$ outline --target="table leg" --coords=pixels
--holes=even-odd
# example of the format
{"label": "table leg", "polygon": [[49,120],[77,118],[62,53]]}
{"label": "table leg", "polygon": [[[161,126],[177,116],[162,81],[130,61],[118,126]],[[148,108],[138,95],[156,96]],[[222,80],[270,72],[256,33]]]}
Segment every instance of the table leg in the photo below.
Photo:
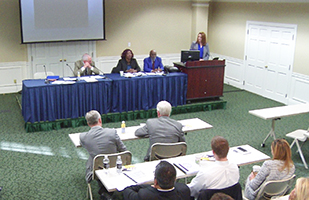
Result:
{"label": "table leg", "polygon": [[275,127],[275,120],[281,119],[279,118],[275,118],[277,119],[272,119],[272,126],[270,131],[266,137],[263,141],[263,144],[262,142],[261,147],[265,147],[265,143],[267,139],[271,136],[275,139],[274,140],[276,139],[275,132],[274,133]]}

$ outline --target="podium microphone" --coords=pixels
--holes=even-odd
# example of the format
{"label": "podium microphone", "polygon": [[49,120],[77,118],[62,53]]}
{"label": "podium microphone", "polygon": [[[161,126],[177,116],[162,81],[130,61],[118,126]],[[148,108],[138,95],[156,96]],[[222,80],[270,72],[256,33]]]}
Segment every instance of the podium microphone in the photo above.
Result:
{"label": "podium microphone", "polygon": [[75,77],[74,72],[70,65],[66,63],[66,66],[68,66],[72,72]]}
{"label": "podium microphone", "polygon": [[47,78],[47,74],[46,67],[47,66],[43,65],[46,77],[45,82],[47,84],[49,84],[49,80]]}

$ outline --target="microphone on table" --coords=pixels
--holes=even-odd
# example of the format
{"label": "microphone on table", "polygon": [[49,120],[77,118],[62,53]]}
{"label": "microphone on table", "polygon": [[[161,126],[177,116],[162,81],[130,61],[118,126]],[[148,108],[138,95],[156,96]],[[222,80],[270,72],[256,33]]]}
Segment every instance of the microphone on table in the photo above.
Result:
{"label": "microphone on table", "polygon": [[70,65],[66,63],[66,66],[68,66],[72,72],[74,76],[74,72]]}
{"label": "microphone on table", "polygon": [[47,74],[46,67],[47,66],[43,65],[46,77],[45,82],[47,84],[49,84],[50,83],[48,79],[47,78]]}

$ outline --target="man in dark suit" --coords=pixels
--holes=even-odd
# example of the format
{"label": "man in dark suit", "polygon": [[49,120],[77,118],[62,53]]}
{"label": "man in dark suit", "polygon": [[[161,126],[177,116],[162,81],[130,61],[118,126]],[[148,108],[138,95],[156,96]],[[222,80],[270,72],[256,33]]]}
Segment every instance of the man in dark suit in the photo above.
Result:
{"label": "man in dark suit", "polygon": [[190,190],[185,184],[181,183],[175,183],[176,175],[176,171],[173,165],[166,161],[161,161],[156,167],[154,181],[154,185],[139,185],[127,187],[123,192],[124,200],[161,200],[165,199],[174,200],[190,200]]}
{"label": "man in dark suit", "polygon": [[103,128],[102,127],[101,115],[96,110],[92,110],[87,112],[85,116],[88,126],[91,127],[90,131],[88,132],[81,133],[80,136],[81,145],[88,150],[89,156],[86,166],[86,181],[89,182],[92,180],[93,160],[96,155],[101,154],[108,154],[126,151],[126,147],[120,139],[115,129]]}
{"label": "man in dark suit", "polygon": [[139,137],[149,137],[149,147],[146,155],[144,159],[145,161],[149,161],[150,151],[151,146],[155,143],[168,143],[185,142],[184,132],[182,130],[182,124],[173,119],[170,118],[171,108],[172,108],[170,103],[166,101],[162,101],[157,104],[157,112],[158,118],[150,119],[146,120],[146,125],[136,130],[135,135]]}
{"label": "man in dark suit", "polygon": [[162,65],[162,60],[161,58],[157,56],[157,54],[156,50],[151,50],[148,57],[144,59],[144,72],[160,72],[164,70],[163,63]]}
{"label": "man in dark suit", "polygon": [[74,75],[74,76],[78,76],[78,71],[80,74],[80,76],[93,75],[93,74],[98,75],[99,73],[99,69],[95,67],[95,63],[92,61],[92,57],[88,54],[87,53],[82,56],[82,60],[79,60],[75,62]]}

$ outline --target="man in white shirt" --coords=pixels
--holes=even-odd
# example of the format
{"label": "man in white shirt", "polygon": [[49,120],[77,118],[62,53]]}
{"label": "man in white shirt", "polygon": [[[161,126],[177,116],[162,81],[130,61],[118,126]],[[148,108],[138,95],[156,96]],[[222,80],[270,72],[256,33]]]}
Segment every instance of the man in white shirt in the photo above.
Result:
{"label": "man in white shirt", "polygon": [[191,182],[188,186],[191,192],[191,196],[197,198],[200,190],[203,189],[221,189],[229,187],[235,185],[239,180],[239,170],[237,165],[228,161],[227,156],[229,150],[229,146],[228,141],[224,138],[220,136],[215,136],[211,141],[211,145],[215,160],[215,162],[210,162],[206,164],[208,165],[203,166],[197,174],[195,178],[193,178]]}

